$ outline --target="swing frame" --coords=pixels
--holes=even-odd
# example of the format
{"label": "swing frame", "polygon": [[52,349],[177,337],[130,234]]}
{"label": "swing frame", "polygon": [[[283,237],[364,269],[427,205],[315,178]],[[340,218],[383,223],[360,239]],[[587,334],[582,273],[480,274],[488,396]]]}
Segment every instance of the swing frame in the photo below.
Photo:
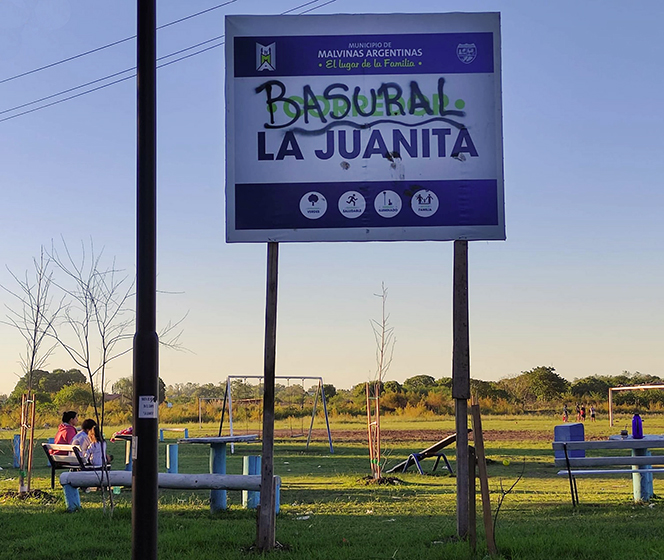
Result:
{"label": "swing frame", "polygon": [[[291,379],[301,380],[304,388],[304,380],[310,380],[317,381],[316,392],[312,412],[310,426],[307,435],[306,449],[308,450],[310,445],[314,421],[316,416],[319,393],[322,402],[328,438],[330,453],[334,453],[326,401],[323,389],[323,378],[312,376],[275,376],[275,379],[286,379],[289,385]],[[218,436],[221,436],[226,410],[228,410],[228,419],[230,435],[234,436],[233,415],[232,379],[243,379],[241,380],[253,379],[264,380],[264,376],[250,375],[229,375],[226,381],[226,388]],[[234,446],[231,443],[231,453]]]}

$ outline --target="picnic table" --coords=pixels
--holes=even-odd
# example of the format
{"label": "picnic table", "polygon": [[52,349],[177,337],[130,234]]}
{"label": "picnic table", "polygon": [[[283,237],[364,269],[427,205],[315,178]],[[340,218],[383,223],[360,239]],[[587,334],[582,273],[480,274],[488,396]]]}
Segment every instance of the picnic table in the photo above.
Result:
{"label": "picnic table", "polygon": [[[621,442],[621,448],[626,449],[630,449],[633,457],[652,456],[651,448],[664,448],[664,435],[644,434],[643,439],[635,439],[630,435],[627,436],[617,435],[608,436],[610,441]],[[648,501],[654,496],[653,485],[653,471],[651,465],[639,465],[637,470],[632,473],[633,489],[635,501]]]}
{"label": "picnic table", "polygon": [[[177,441],[181,444],[204,444],[210,446],[210,473],[217,474],[226,474],[227,443],[235,444],[235,443],[256,441],[259,438],[257,434],[246,435],[211,437],[182,438]],[[211,490],[210,497],[211,510],[216,511],[227,508],[227,494],[226,490]]]}

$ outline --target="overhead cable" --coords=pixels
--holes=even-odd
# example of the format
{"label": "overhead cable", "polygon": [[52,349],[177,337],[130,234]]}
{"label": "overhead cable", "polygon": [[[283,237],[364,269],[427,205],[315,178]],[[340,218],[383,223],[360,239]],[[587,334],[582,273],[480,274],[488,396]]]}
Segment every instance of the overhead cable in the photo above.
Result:
{"label": "overhead cable", "polygon": [[[0,119],[0,123],[43,109],[59,104],[128,80],[136,77],[135,71],[134,73],[91,89],[12,115]],[[0,115],[12,112],[65,94],[109,79],[123,74],[127,72],[134,71],[137,67],[133,67],[106,76],[30,102],[1,111]],[[205,48],[165,63],[156,66],[162,68],[224,45],[225,41],[219,43]],[[158,58],[157,60],[163,60],[212,42],[218,40],[223,39],[225,35],[221,35]],[[300,9],[320,1],[321,0],[312,0],[279,14],[280,15],[285,15],[290,12]],[[327,2],[313,7],[297,15],[302,15],[311,11],[335,2],[337,0],[328,0]],[[166,25],[171,25],[178,22],[172,22]],[[195,17],[193,15],[186,18]]]}
{"label": "overhead cable", "polygon": [[[107,44],[49,64],[32,70],[28,71],[0,80],[1,84],[45,70],[83,57],[123,43],[135,39],[136,35],[131,36]],[[162,29],[193,18],[223,7],[238,1],[239,0],[228,0],[228,1],[210,8],[170,22],[157,27],[156,29]]]}

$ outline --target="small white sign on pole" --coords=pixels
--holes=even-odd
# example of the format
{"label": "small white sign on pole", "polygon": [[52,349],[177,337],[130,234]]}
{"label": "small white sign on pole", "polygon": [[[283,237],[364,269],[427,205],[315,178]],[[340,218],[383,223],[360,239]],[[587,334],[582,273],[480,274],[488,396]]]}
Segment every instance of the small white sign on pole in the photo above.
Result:
{"label": "small white sign on pole", "polygon": [[456,14],[420,14],[304,16],[226,16],[227,238],[229,242],[453,240],[505,240],[501,98],[500,19],[497,13]]}

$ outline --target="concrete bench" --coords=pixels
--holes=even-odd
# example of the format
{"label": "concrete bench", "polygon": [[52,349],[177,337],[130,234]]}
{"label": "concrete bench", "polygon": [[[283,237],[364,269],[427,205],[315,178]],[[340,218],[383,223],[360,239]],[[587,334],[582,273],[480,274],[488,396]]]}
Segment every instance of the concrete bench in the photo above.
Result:
{"label": "concrete bench", "polygon": [[[188,474],[158,473],[158,488],[168,489],[197,490],[203,489],[216,490],[238,490],[260,492],[261,486],[261,475],[198,474]],[[132,487],[132,473],[125,471],[107,471],[105,472],[65,472],[60,475],[60,482],[63,487],[68,510],[73,511],[81,507],[78,488],[105,486],[117,486]],[[273,480],[276,488],[275,495],[275,512],[278,513],[280,505],[279,490],[281,483],[280,477],[274,476]],[[211,502],[211,509],[213,513],[217,511],[214,506],[214,502]]]}

